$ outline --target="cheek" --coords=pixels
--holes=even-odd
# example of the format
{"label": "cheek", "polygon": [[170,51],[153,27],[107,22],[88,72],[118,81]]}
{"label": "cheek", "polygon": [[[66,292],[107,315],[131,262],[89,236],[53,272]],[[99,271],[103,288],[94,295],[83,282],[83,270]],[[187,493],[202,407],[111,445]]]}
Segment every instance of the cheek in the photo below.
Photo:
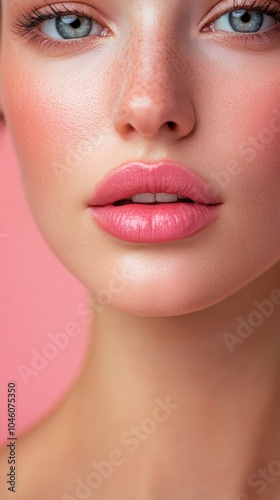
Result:
{"label": "cheek", "polygon": [[[118,161],[115,139],[106,135],[107,123],[111,116],[109,110],[112,85],[100,64],[99,73],[93,69],[85,57],[79,56],[79,61],[40,60],[27,55],[25,59],[7,57],[3,62],[2,88],[7,122],[19,160],[25,191],[35,219],[48,244],[61,260],[84,282],[96,274],[96,265],[108,251],[104,246],[103,233],[99,238],[85,210],[91,193],[96,183],[106,174],[106,165],[117,165],[121,163],[121,157]],[[103,279],[101,265],[100,270],[100,283]],[[87,249],[84,242],[88,243]]]}
{"label": "cheek", "polygon": [[[73,167],[73,150],[81,140],[83,115],[81,111],[84,105],[83,94],[77,99],[78,88],[74,85],[69,93],[69,86],[54,67],[60,62],[41,61],[31,56],[20,59],[15,57],[7,58],[3,62],[5,69],[2,78],[2,88],[7,121],[19,161],[26,194],[34,216],[40,228],[49,242],[58,237],[57,233],[60,219],[63,213],[65,220],[70,219],[73,208],[78,198],[77,180],[81,181],[83,177],[83,171]],[[70,207],[67,216],[65,210],[66,206]]]}
{"label": "cheek", "polygon": [[76,61],[36,58],[31,55],[22,60],[10,57],[3,61],[2,91],[5,104],[7,120],[22,170],[22,175],[29,200],[35,213],[39,204],[42,215],[45,202],[46,206],[50,203],[59,209],[72,199],[73,207],[88,186],[88,177],[91,173],[92,182],[97,157],[98,148],[108,148],[108,141],[104,132],[105,115],[110,116],[107,110],[100,105],[102,81],[101,74],[96,73],[96,81],[92,82],[93,70],[89,71],[89,66],[81,55]]}
{"label": "cheek", "polygon": [[[236,200],[242,196],[244,204],[249,206],[255,205],[260,218],[264,217],[270,209],[276,212],[270,214],[274,218],[279,215],[280,203],[280,115],[279,92],[276,75],[271,74],[271,81],[260,82],[258,86],[250,91],[245,87],[239,87],[240,95],[236,97],[236,102],[232,110],[232,117],[230,121],[232,133],[228,134],[229,140],[229,145],[232,150],[231,158],[232,166],[228,163],[225,168],[231,179],[231,185],[235,192]],[[254,221],[259,223],[255,216]],[[232,124],[235,119],[235,125]]]}
{"label": "cheek", "polygon": [[[239,282],[249,276],[256,276],[280,259],[280,228],[279,224],[280,206],[280,111],[279,91],[280,70],[275,63],[275,55],[271,59],[259,56],[263,63],[249,63],[251,56],[255,62],[256,56],[246,55],[243,63],[240,56],[233,60],[222,59],[219,50],[215,60],[208,61],[207,84],[209,91],[195,100],[197,107],[197,114],[200,118],[197,129],[197,135],[193,139],[193,147],[197,152],[194,165],[201,166],[206,176],[223,196],[224,202],[223,215],[220,220],[221,225],[215,256],[220,255],[220,269],[224,268],[223,281],[233,269],[232,280],[236,277]],[[200,63],[201,72],[200,79],[200,89],[206,86],[205,74]]]}
{"label": "cheek", "polygon": [[[280,228],[279,224],[280,206],[280,123],[279,88],[275,83],[277,78],[272,74],[270,82],[261,82],[258,87],[249,92],[247,88],[240,88],[240,96],[236,95],[236,104],[232,113],[236,123],[232,128],[229,144],[232,149],[231,162],[226,163],[225,174],[226,182],[225,189],[228,194],[228,207],[232,209],[232,236],[232,240],[239,243],[235,245],[239,263],[243,261],[246,266],[264,270],[279,260],[280,256]],[[233,120],[230,121],[233,126]]]}
{"label": "cheek", "polygon": [[280,115],[279,94],[279,76],[270,72],[270,79],[259,76],[259,80],[250,89],[245,82],[239,82],[238,90],[235,94],[235,103],[232,103],[229,123],[232,132],[227,134],[230,148],[232,152],[228,157],[230,161],[225,163],[225,177],[228,183],[225,187],[226,193],[228,188],[229,203],[234,207],[234,225],[236,229],[236,235],[243,239],[244,243],[240,247],[247,248],[251,260],[268,259],[270,253],[275,262],[280,256],[280,228],[279,224],[280,206]]}
{"label": "cheek", "polygon": [[[39,151],[43,152],[53,145],[53,149],[58,144],[60,133],[62,132],[61,119],[63,120],[63,107],[62,102],[63,90],[57,81],[53,87],[48,83],[52,80],[52,75],[47,75],[44,69],[40,70],[40,63],[36,68],[36,60],[32,62],[28,57],[24,62],[17,59],[10,61],[6,60],[3,64],[5,68],[4,77],[2,82],[2,86],[6,108],[7,119],[11,126],[11,130],[14,137],[18,153],[22,156],[36,157]],[[63,147],[64,143],[62,140],[59,147]]]}
{"label": "cheek", "polygon": [[205,164],[205,158],[209,158],[211,168],[210,177],[220,188],[227,202],[235,204],[236,210],[241,206],[248,206],[256,204],[260,214],[265,215],[270,198],[279,215],[280,163],[280,112],[279,89],[280,71],[279,66],[275,64],[275,55],[261,54],[236,54],[226,58],[219,50],[216,58],[208,62],[208,82],[209,92],[201,101],[199,112],[201,116],[201,131],[200,142],[204,144],[203,150],[200,154],[201,164]]}

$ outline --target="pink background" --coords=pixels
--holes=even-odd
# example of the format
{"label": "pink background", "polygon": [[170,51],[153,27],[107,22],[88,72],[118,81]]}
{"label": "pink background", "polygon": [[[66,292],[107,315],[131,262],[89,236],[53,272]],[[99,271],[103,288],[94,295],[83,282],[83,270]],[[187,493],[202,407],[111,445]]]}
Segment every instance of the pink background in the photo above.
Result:
{"label": "pink background", "polygon": [[[89,327],[85,320],[77,314],[77,309],[80,304],[87,301],[87,291],[70,273],[49,250],[34,221],[24,194],[18,163],[8,132],[5,128],[0,131],[0,299],[1,308],[0,321],[0,443],[6,442],[7,432],[7,382],[17,381],[17,434],[22,433],[47,413],[60,398],[77,376],[85,355]],[[47,344],[52,343],[47,334],[62,332],[70,321],[75,323],[82,329],[77,336],[70,338],[67,347],[49,351],[53,359],[46,360],[44,368],[33,372],[25,381],[19,372],[19,364],[32,369],[33,348],[40,353]]]}

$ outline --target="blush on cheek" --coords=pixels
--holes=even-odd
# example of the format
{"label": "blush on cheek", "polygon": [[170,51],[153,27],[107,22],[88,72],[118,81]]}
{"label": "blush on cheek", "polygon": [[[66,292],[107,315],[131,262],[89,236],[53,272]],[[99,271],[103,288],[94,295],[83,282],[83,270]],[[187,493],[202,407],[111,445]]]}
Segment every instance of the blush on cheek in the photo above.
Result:
{"label": "blush on cheek", "polygon": [[271,81],[266,81],[256,86],[251,92],[244,84],[237,89],[235,101],[230,110],[230,117],[225,118],[225,131],[221,131],[221,140],[229,142],[231,156],[236,166],[237,174],[232,173],[232,185],[238,190],[239,194],[243,191],[243,195],[247,197],[252,195],[252,200],[255,196],[254,190],[261,192],[272,193],[276,194],[277,189],[279,192],[280,172],[280,117],[279,84],[275,85],[276,80],[275,74]]}
{"label": "blush on cheek", "polygon": [[56,100],[54,95],[49,92],[47,82],[45,86],[38,79],[38,73],[34,74],[26,71],[20,71],[20,78],[15,78],[16,72],[14,68],[10,64],[7,69],[3,84],[3,90],[7,116],[7,120],[14,142],[15,147],[24,169],[32,169],[34,176],[44,167],[49,171],[49,162],[53,157],[53,153],[58,150],[62,152],[64,147],[66,152],[67,143],[64,139],[63,134],[64,127],[61,126],[61,111]]}
{"label": "blush on cheek", "polygon": [[40,199],[49,196],[51,190],[57,198],[56,202],[63,197],[61,188],[63,184],[67,191],[67,184],[73,184],[75,177],[63,174],[69,173],[73,174],[71,161],[73,157],[72,151],[76,150],[77,144],[80,140],[81,129],[78,125],[73,100],[65,98],[60,85],[56,84],[56,91],[52,90],[49,81],[51,75],[44,79],[45,74],[35,73],[21,69],[21,75],[20,80],[14,76],[17,72],[9,65],[4,82],[3,90],[7,113],[7,119],[21,168],[25,184],[30,196]]}
{"label": "blush on cheek", "polygon": [[247,153],[251,159],[257,159],[259,155],[265,154],[269,156],[280,151],[279,141],[280,133],[280,113],[279,90],[279,84],[276,85],[275,82],[279,81],[279,76],[272,75],[271,80],[263,82],[257,86],[250,92],[246,89],[241,88],[239,97],[236,103],[237,109],[235,115],[238,120],[238,126],[241,131],[244,130],[244,135],[243,140],[244,144],[251,153]]}
{"label": "blush on cheek", "polygon": [[[37,188],[45,189],[56,186],[63,176],[63,182],[70,187],[76,182],[81,182],[85,188],[85,179],[82,170],[93,166],[93,160],[96,156],[95,151],[96,142],[102,150],[108,149],[108,140],[103,130],[100,131],[100,123],[104,124],[106,119],[100,114],[106,112],[103,104],[106,99],[106,95],[101,101],[99,85],[93,85],[92,78],[93,69],[88,67],[82,57],[57,61],[27,56],[23,62],[17,57],[6,58],[3,62],[6,71],[3,77],[3,89],[8,121],[15,145],[25,177],[29,177],[28,182],[36,182]],[[96,72],[95,79],[99,81],[106,77]]]}
{"label": "blush on cheek", "polygon": [[244,139],[239,145],[239,154],[246,160],[248,171],[252,176],[256,176],[261,187],[262,183],[262,190],[267,189],[270,183],[273,190],[279,185],[280,175],[280,140],[280,105],[276,103],[275,95],[270,96],[268,88],[265,100],[256,100],[256,105],[255,109],[250,116],[250,123],[247,127],[247,134]]}

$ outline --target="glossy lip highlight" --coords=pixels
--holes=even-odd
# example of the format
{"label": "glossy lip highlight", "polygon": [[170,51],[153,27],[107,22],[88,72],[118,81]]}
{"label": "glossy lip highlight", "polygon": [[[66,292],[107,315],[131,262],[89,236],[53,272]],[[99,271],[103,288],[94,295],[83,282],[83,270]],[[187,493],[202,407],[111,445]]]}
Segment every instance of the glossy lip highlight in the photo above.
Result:
{"label": "glossy lip highlight", "polygon": [[[99,184],[95,190],[90,203],[89,210],[95,222],[98,226],[109,234],[121,240],[133,243],[159,243],[182,240],[191,236],[206,227],[218,217],[222,203],[211,187],[202,180],[199,176],[174,162],[162,162],[154,165],[137,162],[120,167]],[[118,205],[113,204],[141,193],[167,193],[180,195],[193,200],[194,203],[180,201],[169,203],[148,204],[142,203],[129,203]]]}
{"label": "glossy lip highlight", "polygon": [[140,193],[167,193],[181,195],[191,199],[195,202],[206,205],[221,204],[221,199],[214,192],[213,188],[209,185],[199,176],[182,165],[171,161],[163,161],[157,164],[151,164],[140,162],[135,162],[123,165],[116,170],[103,180],[96,188],[91,198],[89,206],[102,206],[111,205],[119,201],[133,196]]}

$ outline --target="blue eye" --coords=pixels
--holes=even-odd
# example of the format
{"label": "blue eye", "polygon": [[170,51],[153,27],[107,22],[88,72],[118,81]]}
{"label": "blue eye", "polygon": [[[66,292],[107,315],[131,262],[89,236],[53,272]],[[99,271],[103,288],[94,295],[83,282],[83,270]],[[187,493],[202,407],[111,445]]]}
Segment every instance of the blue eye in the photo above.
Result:
{"label": "blue eye", "polygon": [[70,39],[81,38],[86,37],[91,35],[102,36],[106,35],[107,30],[99,23],[95,20],[87,17],[80,17],[76,15],[65,15],[50,19],[42,22],[40,28],[43,33],[53,38],[60,39]]}
{"label": "blue eye", "polygon": [[277,24],[277,20],[273,17],[271,15],[265,14],[257,10],[243,9],[228,12],[220,17],[216,21],[212,22],[210,26],[213,31],[219,30],[220,31],[228,31],[242,33],[254,33],[265,30],[276,24]]}

